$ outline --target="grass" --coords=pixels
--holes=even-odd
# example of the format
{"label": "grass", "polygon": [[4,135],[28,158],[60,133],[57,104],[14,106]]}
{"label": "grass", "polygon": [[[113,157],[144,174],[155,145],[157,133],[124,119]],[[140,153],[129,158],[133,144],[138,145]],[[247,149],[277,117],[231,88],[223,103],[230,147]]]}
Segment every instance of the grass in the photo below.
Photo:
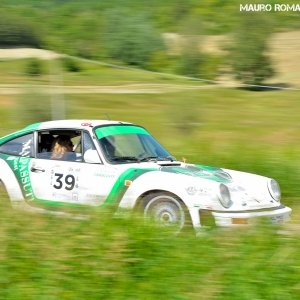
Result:
{"label": "grass", "polygon": [[[94,212],[89,220],[73,220],[14,211],[3,205],[1,200],[0,238],[1,247],[0,254],[0,299],[163,299],[299,299],[300,287],[298,281],[300,273],[299,240],[295,234],[281,234],[282,228],[272,227],[262,223],[253,228],[225,230],[217,229],[205,231],[198,237],[192,234],[175,236],[164,230],[160,230],[136,217],[112,217],[110,211]],[[3,194],[0,199],[7,200]]]}

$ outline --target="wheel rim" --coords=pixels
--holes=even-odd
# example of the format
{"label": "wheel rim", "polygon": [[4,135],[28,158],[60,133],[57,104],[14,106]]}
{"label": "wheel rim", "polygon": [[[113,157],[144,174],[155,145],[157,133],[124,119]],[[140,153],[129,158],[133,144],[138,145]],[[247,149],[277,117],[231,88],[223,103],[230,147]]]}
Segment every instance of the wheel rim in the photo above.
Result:
{"label": "wheel rim", "polygon": [[185,223],[185,213],[179,201],[170,196],[156,196],[149,201],[146,206],[144,210],[144,215],[146,218],[150,218],[156,222],[160,225],[166,227],[174,227],[178,229],[178,230],[182,229]]}

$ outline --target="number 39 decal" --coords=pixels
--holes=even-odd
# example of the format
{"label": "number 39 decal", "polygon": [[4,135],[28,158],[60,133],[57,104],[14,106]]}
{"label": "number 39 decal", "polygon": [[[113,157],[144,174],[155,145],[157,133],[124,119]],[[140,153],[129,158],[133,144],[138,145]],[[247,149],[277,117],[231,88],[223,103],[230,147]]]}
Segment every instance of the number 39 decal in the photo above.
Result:
{"label": "number 39 decal", "polygon": [[52,186],[56,189],[60,189],[64,187],[67,190],[71,190],[74,188],[75,184],[75,178],[73,175],[69,174],[65,176],[63,176],[65,175],[60,173],[56,173],[53,175],[57,178],[55,178],[55,184]]}

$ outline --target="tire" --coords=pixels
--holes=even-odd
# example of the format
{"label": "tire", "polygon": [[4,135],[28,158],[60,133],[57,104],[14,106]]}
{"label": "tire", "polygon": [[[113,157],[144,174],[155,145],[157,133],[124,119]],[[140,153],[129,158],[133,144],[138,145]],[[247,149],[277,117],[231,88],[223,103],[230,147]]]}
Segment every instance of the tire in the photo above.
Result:
{"label": "tire", "polygon": [[0,193],[4,193],[2,194],[7,193],[6,190],[6,189],[2,181],[0,179]]}
{"label": "tire", "polygon": [[188,222],[189,219],[187,211],[185,206],[179,198],[173,195],[165,193],[158,193],[156,194],[151,194],[145,197],[142,205],[143,213],[145,219],[150,219],[159,225],[165,227],[169,227],[178,232],[182,230]]}
{"label": "tire", "polygon": [[2,181],[0,179],[0,199],[1,203],[0,205],[2,206],[1,208],[5,207],[10,208],[11,208],[11,204],[8,193],[7,194],[6,188]]}

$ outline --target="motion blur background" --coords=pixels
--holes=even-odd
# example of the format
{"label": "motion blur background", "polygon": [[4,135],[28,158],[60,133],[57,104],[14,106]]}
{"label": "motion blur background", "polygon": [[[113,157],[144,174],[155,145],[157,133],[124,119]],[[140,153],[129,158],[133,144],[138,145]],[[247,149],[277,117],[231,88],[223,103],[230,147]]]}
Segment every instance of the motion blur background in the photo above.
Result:
{"label": "motion blur background", "polygon": [[[147,226],[138,220],[112,220],[110,215],[98,212],[88,221],[58,220],[49,216],[33,216],[10,211],[5,205],[6,196],[1,193],[0,240],[0,299],[281,299],[300,299],[299,218],[300,144],[299,140],[300,84],[300,11],[245,12],[239,8],[246,1],[198,0],[113,0],[109,1],[89,0],[82,1],[54,0],[0,0],[0,132],[2,136],[33,122],[66,118],[123,120],[145,126],[178,159],[184,156],[187,161],[256,173],[277,179],[282,187],[282,202],[293,208],[292,221],[279,229],[261,223],[257,227],[231,231],[207,230],[198,239],[193,235],[173,236]],[[267,4],[294,4],[297,2],[268,0]]]}

